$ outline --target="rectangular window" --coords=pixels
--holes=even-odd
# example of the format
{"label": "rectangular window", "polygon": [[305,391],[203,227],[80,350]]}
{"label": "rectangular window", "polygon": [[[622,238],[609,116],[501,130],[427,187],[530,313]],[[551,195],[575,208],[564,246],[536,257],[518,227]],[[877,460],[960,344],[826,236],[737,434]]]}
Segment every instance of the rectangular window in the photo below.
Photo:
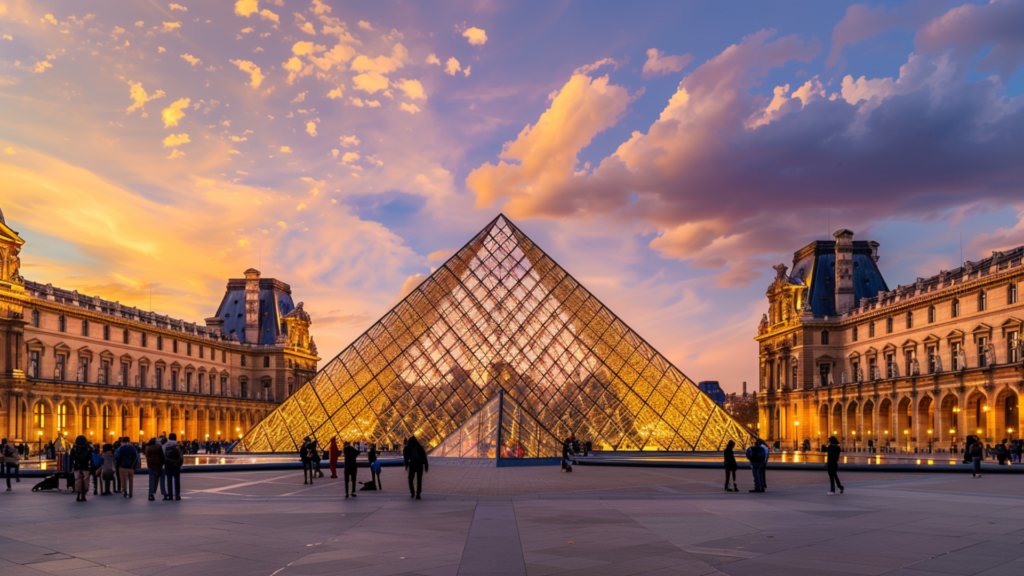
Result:
{"label": "rectangular window", "polygon": [[958,342],[951,343],[951,369],[955,371],[959,370],[962,368],[960,360],[960,353],[962,350],[962,342]]}
{"label": "rectangular window", "polygon": [[875,336],[875,326],[874,322],[870,322],[872,323],[869,323],[869,338],[871,338]]}
{"label": "rectangular window", "polygon": [[928,369],[928,373],[932,374],[937,372],[936,357],[937,359],[937,351],[936,346],[927,346]]}
{"label": "rectangular window", "polygon": [[1008,304],[1016,304],[1018,301],[1018,289],[1016,283],[1011,283],[1008,287],[1008,296],[1007,300]]}
{"label": "rectangular window", "polygon": [[831,368],[829,364],[819,364],[819,375],[822,387],[831,384],[830,379],[830,368]]}
{"label": "rectangular window", "polygon": [[85,357],[79,357],[78,362],[78,370],[77,381],[84,383],[88,381],[89,367],[89,358]]}
{"label": "rectangular window", "polygon": [[1020,335],[1019,331],[1012,331],[1007,333],[1007,342],[1008,346],[1007,357],[1009,363],[1021,362]]}
{"label": "rectangular window", "polygon": [[105,385],[109,383],[109,378],[111,365],[110,361],[105,359],[101,359],[101,364],[99,378],[99,383]]}
{"label": "rectangular window", "polygon": [[887,379],[891,379],[895,377],[894,369],[895,369],[894,357],[894,353],[889,353],[885,355],[886,371],[886,375]]}
{"label": "rectangular window", "polygon": [[916,358],[916,350],[910,350],[905,352],[905,375],[908,376],[917,375],[913,373],[914,362]]}
{"label": "rectangular window", "polygon": [[157,367],[155,370],[155,387],[160,390],[164,389],[163,388],[162,383],[163,372],[163,368]]}
{"label": "rectangular window", "polygon": [[122,362],[120,371],[119,376],[119,380],[118,384],[121,386],[129,386],[129,364],[125,362]]}
{"label": "rectangular window", "polygon": [[103,338],[106,342],[110,340],[110,327],[106,324],[103,328]]}
{"label": "rectangular window", "polygon": [[226,376],[222,376],[220,382],[220,393],[222,396],[227,394],[227,378]]}
{"label": "rectangular window", "polygon": [[226,363],[227,362],[226,357],[226,350],[222,350],[221,352],[223,353],[221,355],[222,359],[222,363]]}
{"label": "rectangular window", "polygon": [[146,347],[148,342],[147,333],[143,332],[142,334],[141,332],[141,346],[145,348]]}
{"label": "rectangular window", "polygon": [[191,356],[192,354],[192,345],[189,341],[187,344],[186,342],[186,352],[187,356]]}
{"label": "rectangular window", "polygon": [[241,358],[241,366],[244,367],[246,366],[246,356],[242,355]]}
{"label": "rectangular window", "polygon": [[986,350],[988,343],[987,337],[978,337],[977,340],[978,366],[983,368],[988,365],[988,361],[987,357]]}
{"label": "rectangular window", "polygon": [[37,310],[31,310],[31,323],[32,327],[36,328],[40,328],[40,312]]}
{"label": "rectangular window", "polygon": [[192,386],[192,377],[193,373],[191,372],[186,372],[185,381],[186,379],[186,387],[185,391],[187,392],[191,392]]}
{"label": "rectangular window", "polygon": [[204,348],[201,344],[198,349],[199,357],[201,359],[205,358],[204,357]]}
{"label": "rectangular window", "polygon": [[129,331],[127,329],[123,330],[123,343],[125,344],[129,344],[130,342],[130,335]]}
{"label": "rectangular window", "polygon": [[852,339],[854,342],[858,341],[858,328],[859,327],[855,326],[852,329]]}
{"label": "rectangular window", "polygon": [[58,317],[58,329],[61,333],[66,331],[66,318],[63,314]]}
{"label": "rectangular window", "polygon": [[869,377],[871,380],[875,380],[879,379],[879,375],[877,370],[876,359],[875,357],[869,357],[868,362]]}
{"label": "rectangular window", "polygon": [[198,385],[197,392],[201,394],[203,393],[204,386],[205,374],[203,373],[199,373],[198,376]]}
{"label": "rectangular window", "polygon": [[176,354],[178,353],[178,342],[179,341],[176,340],[172,341],[172,352]]}
{"label": "rectangular window", "polygon": [[89,337],[89,324],[88,320],[83,320],[82,323],[82,335],[87,337],[88,335]]}
{"label": "rectangular window", "polygon": [[176,371],[172,371],[171,376],[171,384],[173,392],[178,390],[178,372]]}
{"label": "rectangular window", "polygon": [[28,376],[34,378],[39,378],[40,358],[40,353],[34,350],[29,352]]}
{"label": "rectangular window", "polygon": [[140,364],[139,373],[139,387],[146,388],[147,386],[146,378],[147,376],[148,366]]}
{"label": "rectangular window", "polygon": [[65,379],[66,372],[65,371],[66,366],[67,356],[63,354],[58,354],[56,357],[56,364],[54,372],[54,379],[62,381]]}
{"label": "rectangular window", "polygon": [[894,318],[890,317],[886,319],[886,332],[890,334],[893,332],[893,319]]}
{"label": "rectangular window", "polygon": [[[269,368],[270,366],[270,357],[268,356],[264,356],[263,362],[264,368]],[[823,332],[823,343],[827,345],[827,332]]]}

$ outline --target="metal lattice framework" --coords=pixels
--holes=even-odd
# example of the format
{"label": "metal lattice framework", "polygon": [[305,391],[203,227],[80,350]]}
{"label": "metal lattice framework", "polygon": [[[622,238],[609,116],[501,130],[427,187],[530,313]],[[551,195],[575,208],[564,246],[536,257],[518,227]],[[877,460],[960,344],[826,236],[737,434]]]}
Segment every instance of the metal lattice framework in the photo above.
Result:
{"label": "metal lattice framework", "polygon": [[507,218],[500,214],[467,244],[321,370],[313,379],[245,435],[239,449],[253,452],[294,451],[306,435],[325,443],[332,438],[398,446],[414,434],[427,449],[436,446],[502,390],[553,435],[591,441],[597,450],[719,450],[731,439],[742,447],[752,442],[752,436],[538,247]]}
{"label": "metal lattice framework", "polygon": [[442,440],[429,455],[443,457],[505,459],[534,458],[553,458],[561,455],[561,441],[514,401],[506,396],[505,390],[499,389],[498,393],[456,430]]}

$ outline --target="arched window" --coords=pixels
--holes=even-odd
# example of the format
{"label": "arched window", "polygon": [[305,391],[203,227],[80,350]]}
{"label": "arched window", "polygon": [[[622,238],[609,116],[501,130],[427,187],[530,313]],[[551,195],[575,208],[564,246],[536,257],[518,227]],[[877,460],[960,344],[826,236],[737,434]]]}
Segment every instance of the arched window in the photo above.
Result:
{"label": "arched window", "polygon": [[84,429],[88,429],[92,428],[93,408],[89,405],[83,406],[83,419]]}
{"label": "arched window", "polygon": [[929,324],[934,323],[936,318],[936,310],[935,306],[930,306],[928,310],[928,316],[927,314],[928,322]]}
{"label": "arched window", "polygon": [[888,317],[886,320],[886,333],[890,335],[893,331],[893,325],[894,325],[892,317]]}
{"label": "arched window", "polygon": [[35,428],[41,429],[45,427],[45,420],[46,414],[45,405],[41,402],[37,402],[33,409],[34,423]]}
{"label": "arched window", "polygon": [[906,317],[906,328],[908,329],[912,329],[913,327],[913,312],[908,311]]}
{"label": "arched window", "polygon": [[987,310],[987,292],[983,290],[979,292],[978,303],[978,311],[982,312]]}
{"label": "arched window", "polygon": [[960,303],[958,299],[953,299],[951,307],[951,316],[955,318],[960,316]]}
{"label": "arched window", "polygon": [[110,417],[111,419],[110,407],[105,405],[102,409],[102,429],[106,430],[110,429]]}
{"label": "arched window", "polygon": [[827,330],[822,330],[820,337],[822,346],[823,345],[828,345],[829,343],[829,331]]}

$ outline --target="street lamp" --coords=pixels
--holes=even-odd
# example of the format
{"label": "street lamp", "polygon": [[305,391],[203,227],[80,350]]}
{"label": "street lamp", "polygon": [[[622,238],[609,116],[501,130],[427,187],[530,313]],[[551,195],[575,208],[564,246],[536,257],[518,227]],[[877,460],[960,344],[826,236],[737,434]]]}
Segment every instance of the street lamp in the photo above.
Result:
{"label": "street lamp", "polygon": [[37,433],[38,440],[39,444],[39,458],[41,462],[43,458],[42,437],[43,433],[42,430],[38,430]]}
{"label": "street lamp", "polygon": [[927,431],[929,435],[929,453],[933,452],[932,451],[932,444],[933,440],[932,438],[933,432],[932,428]]}
{"label": "street lamp", "polygon": [[794,440],[794,451],[799,451],[799,445],[800,439],[799,428],[800,424],[799,420],[794,422],[796,429],[796,436]]}

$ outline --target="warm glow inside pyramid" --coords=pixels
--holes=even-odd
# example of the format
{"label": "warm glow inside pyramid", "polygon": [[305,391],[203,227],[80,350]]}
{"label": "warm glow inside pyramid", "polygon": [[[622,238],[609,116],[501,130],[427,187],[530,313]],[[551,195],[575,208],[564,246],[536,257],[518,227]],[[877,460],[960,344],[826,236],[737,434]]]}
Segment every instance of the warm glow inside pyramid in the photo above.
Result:
{"label": "warm glow inside pyramid", "polygon": [[440,444],[430,452],[430,457],[506,459],[539,458],[555,458],[561,455],[561,441],[501,390],[457,429],[442,440]]}
{"label": "warm glow inside pyramid", "polygon": [[313,436],[324,446],[332,438],[401,447],[404,439],[414,434],[428,450],[440,444],[503,390],[513,403],[558,439],[573,435],[598,450],[719,450],[731,439],[742,447],[752,441],[751,435],[556,263],[501,214],[450,259],[322,369],[310,381],[244,436],[238,450],[257,452],[295,451],[304,436]]}

